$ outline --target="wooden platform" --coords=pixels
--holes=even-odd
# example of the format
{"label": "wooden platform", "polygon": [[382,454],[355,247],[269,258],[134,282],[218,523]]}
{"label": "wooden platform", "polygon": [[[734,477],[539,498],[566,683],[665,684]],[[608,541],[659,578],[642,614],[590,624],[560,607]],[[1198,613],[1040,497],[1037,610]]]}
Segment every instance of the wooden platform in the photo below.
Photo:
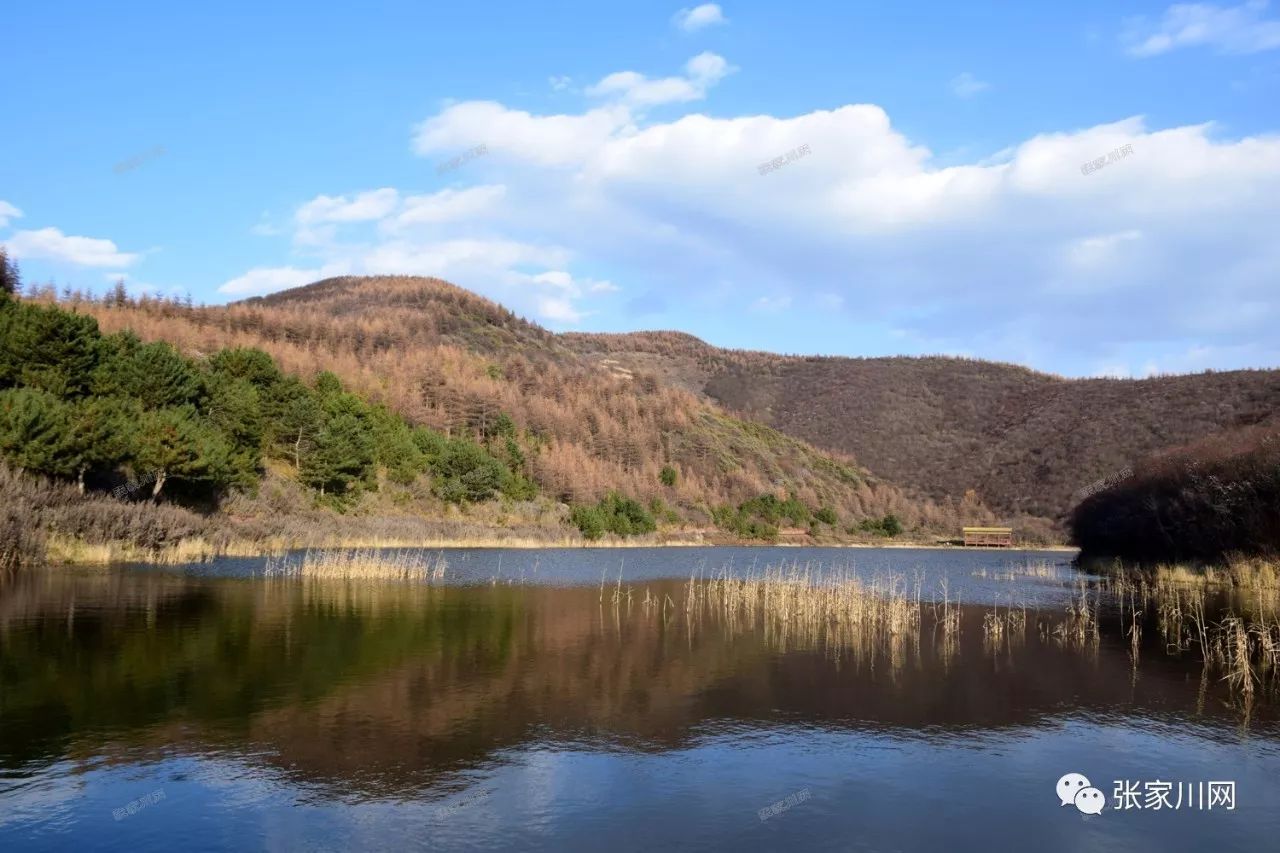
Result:
{"label": "wooden platform", "polygon": [[1013,528],[1003,527],[963,527],[963,534],[964,546],[991,547],[1013,547]]}

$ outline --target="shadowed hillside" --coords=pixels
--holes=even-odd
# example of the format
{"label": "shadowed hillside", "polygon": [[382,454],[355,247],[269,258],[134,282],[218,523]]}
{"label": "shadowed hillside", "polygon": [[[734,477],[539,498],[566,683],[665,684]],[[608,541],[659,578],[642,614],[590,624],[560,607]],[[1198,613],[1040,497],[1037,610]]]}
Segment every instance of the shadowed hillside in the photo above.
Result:
{"label": "shadowed hillside", "polygon": [[1219,561],[1241,557],[1273,558],[1280,554],[1280,432],[1273,428],[1256,427],[1228,432],[1145,459],[1081,502],[1072,513],[1070,524],[1073,536],[1087,556],[1116,556],[1142,562]]}
{"label": "shadowed hillside", "polygon": [[563,340],[586,357],[631,368],[652,370],[666,380],[815,445],[851,453],[873,473],[936,497],[965,495],[970,489],[999,513],[1043,516],[1059,521],[1093,485],[1156,450],[1197,440],[1225,429],[1280,422],[1280,370],[1237,371],[1133,380],[1105,379],[1070,380],[1011,365],[956,358],[867,358],[785,357],[765,353],[721,350],[683,333],[659,332],[618,335],[564,335]]}

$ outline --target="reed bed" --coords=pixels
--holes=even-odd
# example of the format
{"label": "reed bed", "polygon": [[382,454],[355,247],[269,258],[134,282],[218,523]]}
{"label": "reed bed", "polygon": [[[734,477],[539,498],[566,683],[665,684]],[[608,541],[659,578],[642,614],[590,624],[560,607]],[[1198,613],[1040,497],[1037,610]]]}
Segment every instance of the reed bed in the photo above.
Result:
{"label": "reed bed", "polygon": [[306,551],[300,559],[287,556],[268,558],[261,573],[268,577],[300,577],[334,579],[382,579],[422,581],[443,579],[448,567],[442,551],[434,556],[421,551],[395,551],[390,553],[373,549],[323,549]]}
{"label": "reed bed", "polygon": [[1067,605],[1064,617],[1049,633],[1058,643],[1080,649],[1096,649],[1100,641],[1099,613],[1101,602],[1101,590],[1097,591],[1091,597],[1089,587],[1082,582],[1078,586],[1078,597]]}
{"label": "reed bed", "polygon": [[[1248,706],[1258,693],[1280,694],[1280,595],[1258,572],[1238,572],[1235,580],[1222,575],[1192,573],[1181,567],[1152,570],[1117,570],[1106,577],[1106,588],[1119,599],[1122,628],[1129,636],[1134,655],[1139,647],[1146,610],[1154,613],[1157,628],[1167,653],[1178,654],[1198,648],[1207,675],[1214,673]],[[1238,581],[1263,579],[1248,586]],[[1209,612],[1221,615],[1211,619]]]}
{"label": "reed bed", "polygon": [[1035,578],[1054,579],[1060,576],[1059,568],[1045,560],[1029,561],[1019,565],[1009,565],[1002,569],[988,568],[982,568],[972,571],[970,575],[978,578],[1008,581],[1015,581],[1026,578]]}
{"label": "reed bed", "polygon": [[1002,613],[997,603],[993,610],[984,614],[983,625],[984,646],[990,651],[994,651],[1025,642],[1027,620],[1027,612],[1025,606],[1016,609],[1011,603]]}
{"label": "reed bed", "polygon": [[[760,628],[769,641],[781,649],[823,647],[831,651],[886,649],[897,659],[908,644],[919,644],[922,607],[919,580],[913,586],[899,575],[865,580],[848,569],[793,565],[770,566],[761,571],[738,576],[726,569],[709,577],[693,575],[685,586],[682,605],[688,619],[712,616],[732,631]],[[669,599],[655,606],[669,606]]]}

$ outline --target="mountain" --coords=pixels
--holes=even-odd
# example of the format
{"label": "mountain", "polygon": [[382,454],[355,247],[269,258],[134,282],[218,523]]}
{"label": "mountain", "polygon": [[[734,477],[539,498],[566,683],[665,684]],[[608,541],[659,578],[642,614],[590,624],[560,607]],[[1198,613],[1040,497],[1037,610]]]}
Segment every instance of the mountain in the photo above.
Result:
{"label": "mountain", "polygon": [[[226,306],[191,308],[145,299],[85,303],[107,332],[130,326],[145,339],[163,338],[194,354],[230,345],[256,346],[270,352],[286,371],[309,377],[330,368],[354,390],[387,404],[413,422],[450,432],[480,432],[505,413],[528,435],[532,476],[546,492],[566,502],[594,501],[613,488],[643,500],[667,500],[692,524],[709,523],[712,509],[766,494],[794,493],[811,507],[834,506],[842,525],[894,513],[910,528],[951,533],[963,522],[1011,522],[1031,538],[1061,539],[1065,517],[1082,496],[1142,457],[1225,430],[1280,421],[1280,370],[1235,371],[1142,379],[1066,379],[1014,365],[945,357],[842,358],[789,356],[721,349],[679,331],[614,334],[554,334],[469,291],[433,278],[384,276],[336,278]],[[674,488],[660,482],[661,469],[669,465],[679,472]]]}
{"label": "mountain", "polygon": [[1280,422],[1280,370],[1247,370],[1137,379],[1066,379],[1013,365],[947,357],[840,358],[786,356],[715,348],[691,336],[671,331],[614,335],[578,334],[562,336],[564,343],[586,359],[634,370],[646,370],[735,412],[818,446],[854,455],[873,473],[936,498],[974,493],[1002,516],[1024,514],[1062,521],[1073,505],[1095,485],[1160,449],[1192,442],[1225,430]]}
{"label": "mountain", "polygon": [[[614,490],[658,508],[659,514],[695,527],[734,527],[726,510],[769,494],[781,501],[792,495],[809,510],[791,514],[792,527],[823,507],[824,532],[844,533],[847,528],[895,515],[909,531],[954,534],[961,524],[993,521],[995,517],[976,500],[930,499],[902,489],[867,471],[850,454],[821,450],[790,435],[733,414],[709,398],[677,386],[646,369],[634,369],[605,358],[586,358],[564,338],[522,319],[497,304],[443,281],[414,277],[337,278],[228,306],[191,307],[149,298],[67,299],[64,306],[94,315],[105,333],[130,328],[144,340],[163,339],[195,357],[231,346],[257,347],[269,353],[286,373],[309,379],[324,370],[333,371],[350,391],[387,406],[414,424],[491,443],[496,425],[504,416],[515,424],[519,453],[541,492],[566,504],[591,504]],[[774,527],[783,526],[778,505],[756,502],[750,512],[763,511]]]}

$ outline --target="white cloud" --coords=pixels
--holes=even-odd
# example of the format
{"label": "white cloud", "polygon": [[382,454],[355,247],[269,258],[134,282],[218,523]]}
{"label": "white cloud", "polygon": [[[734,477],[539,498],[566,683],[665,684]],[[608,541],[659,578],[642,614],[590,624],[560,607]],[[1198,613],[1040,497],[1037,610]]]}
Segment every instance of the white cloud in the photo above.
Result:
{"label": "white cloud", "polygon": [[568,254],[565,250],[554,247],[536,245],[513,240],[467,239],[448,239],[436,242],[393,241],[377,245],[360,255],[360,266],[370,274],[398,274],[436,276],[446,278],[476,274],[489,279],[516,267],[539,266],[559,266],[567,262]]}
{"label": "white cloud", "polygon": [[672,21],[677,28],[687,33],[691,33],[710,26],[727,23],[719,4],[707,3],[691,8],[683,8],[674,15]]}
{"label": "white cloud", "polygon": [[218,288],[218,292],[237,297],[246,297],[264,295],[290,288],[300,286],[329,277],[344,274],[347,270],[341,265],[306,269],[288,266],[271,268],[261,267],[252,269],[243,275],[228,281]]}
{"label": "white cloud", "polygon": [[140,254],[121,252],[112,240],[65,235],[58,228],[48,227],[43,229],[18,231],[5,240],[9,253],[19,259],[35,258],[91,267],[116,267],[129,266],[138,260]]}
{"label": "white cloud", "polygon": [[[1046,362],[1077,358],[1080,339],[1096,335],[1117,343],[1142,337],[1133,317],[1150,317],[1173,341],[1202,333],[1194,323],[1206,304],[1229,294],[1262,307],[1262,315],[1280,320],[1280,297],[1269,293],[1280,254],[1265,225],[1280,218],[1280,138],[1218,139],[1211,124],[1151,130],[1140,117],[1068,133],[1043,133],[1011,146],[998,157],[947,167],[936,166],[930,150],[898,132],[879,106],[864,103],[788,117],[758,116],[715,118],[695,113],[667,122],[617,124],[574,151],[574,162],[547,169],[534,156],[512,162],[506,185],[527,188],[505,198],[503,228],[519,229],[526,239],[567,246],[576,258],[610,265],[646,285],[652,298],[689,302],[689,282],[728,279],[770,294],[784,287],[806,305],[856,305],[861,318],[909,331],[940,351],[958,351],[982,336],[985,356]],[[813,153],[762,179],[757,164],[806,143]],[[992,308],[960,329],[951,320],[975,293],[992,300]],[[1126,144],[1135,154],[1086,177],[1079,165]],[[707,307],[731,309],[737,298],[706,287],[694,295]],[[747,307],[779,311],[785,303],[767,298]],[[441,114],[435,131],[449,133],[451,118]],[[524,115],[523,120],[536,129],[544,117]]]}
{"label": "white cloud", "polygon": [[493,211],[506,194],[506,187],[502,185],[483,185],[460,190],[446,189],[432,194],[408,196],[401,207],[393,217],[385,219],[383,225],[385,229],[392,231],[415,225],[434,225],[471,219]]}
{"label": "white cloud", "polygon": [[549,84],[554,91],[562,91],[568,88],[572,82],[572,78],[566,75],[554,75],[548,78]]}
{"label": "white cloud", "polygon": [[958,75],[950,81],[949,85],[953,93],[958,97],[967,99],[989,88],[989,83],[980,80],[971,73],[967,71]]}
{"label": "white cloud", "polygon": [[398,203],[398,192],[392,188],[383,188],[356,194],[352,197],[320,195],[299,207],[295,215],[296,220],[303,224],[353,222],[376,220],[386,216]]}
{"label": "white cloud", "polygon": [[1249,0],[1238,6],[1221,6],[1205,3],[1174,4],[1167,9],[1158,25],[1153,28],[1143,19],[1131,20],[1125,37],[1128,52],[1135,57],[1150,57],[1181,48],[1201,46],[1211,47],[1223,53],[1246,54],[1280,48],[1280,20],[1264,17],[1269,5],[1267,0]]}
{"label": "white cloud", "polygon": [[573,303],[566,297],[544,296],[537,297],[537,311],[540,316],[551,321],[571,324],[576,323],[582,319],[583,314],[573,307]]}
{"label": "white cloud", "polygon": [[6,227],[11,219],[23,217],[22,211],[8,202],[0,200],[0,228]]}
{"label": "white cloud", "polygon": [[[1280,217],[1280,136],[1223,138],[1212,124],[1150,129],[1141,117],[1067,132],[1047,132],[1013,143],[997,155],[944,166],[926,146],[897,130],[881,106],[857,103],[793,116],[714,117],[696,113],[656,122],[634,113],[637,89],[657,81],[610,74],[601,95],[620,100],[576,113],[537,115],[488,101],[451,104],[415,127],[413,147],[425,157],[486,142],[485,183],[399,199],[378,222],[373,242],[342,242],[344,222],[313,248],[318,262],[346,262],[353,271],[413,273],[447,278],[551,323],[574,323],[600,309],[618,282],[634,294],[628,310],[665,311],[676,304],[690,323],[709,313],[764,325],[777,310],[834,325],[841,313],[916,352],[968,352],[1070,373],[1095,372],[1100,364],[1182,364],[1175,355],[1198,347],[1212,358],[1280,362],[1272,330],[1280,319],[1280,295],[1273,286],[1280,250],[1269,229]],[[705,54],[686,65],[687,80],[713,78],[728,65]],[[1128,144],[1134,154],[1085,177],[1079,165]],[[806,144],[810,153],[765,177],[758,164]],[[608,283],[580,277],[581,268],[610,269]],[[814,346],[830,350],[845,343],[814,335]]]}
{"label": "white cloud", "polygon": [[495,102],[466,102],[449,106],[438,115],[419,124],[414,128],[413,151],[424,156],[484,144],[491,155],[505,155],[510,158],[543,166],[567,166],[579,163],[614,135],[631,125],[630,111],[621,106],[602,107],[579,115],[534,116],[527,112],[509,109]]}
{"label": "white cloud", "polygon": [[612,73],[585,90],[589,96],[616,98],[632,106],[643,107],[700,100],[706,97],[706,91],[735,70],[722,56],[709,52],[705,52],[690,59],[685,66],[687,76],[650,79],[638,72],[626,71]]}

